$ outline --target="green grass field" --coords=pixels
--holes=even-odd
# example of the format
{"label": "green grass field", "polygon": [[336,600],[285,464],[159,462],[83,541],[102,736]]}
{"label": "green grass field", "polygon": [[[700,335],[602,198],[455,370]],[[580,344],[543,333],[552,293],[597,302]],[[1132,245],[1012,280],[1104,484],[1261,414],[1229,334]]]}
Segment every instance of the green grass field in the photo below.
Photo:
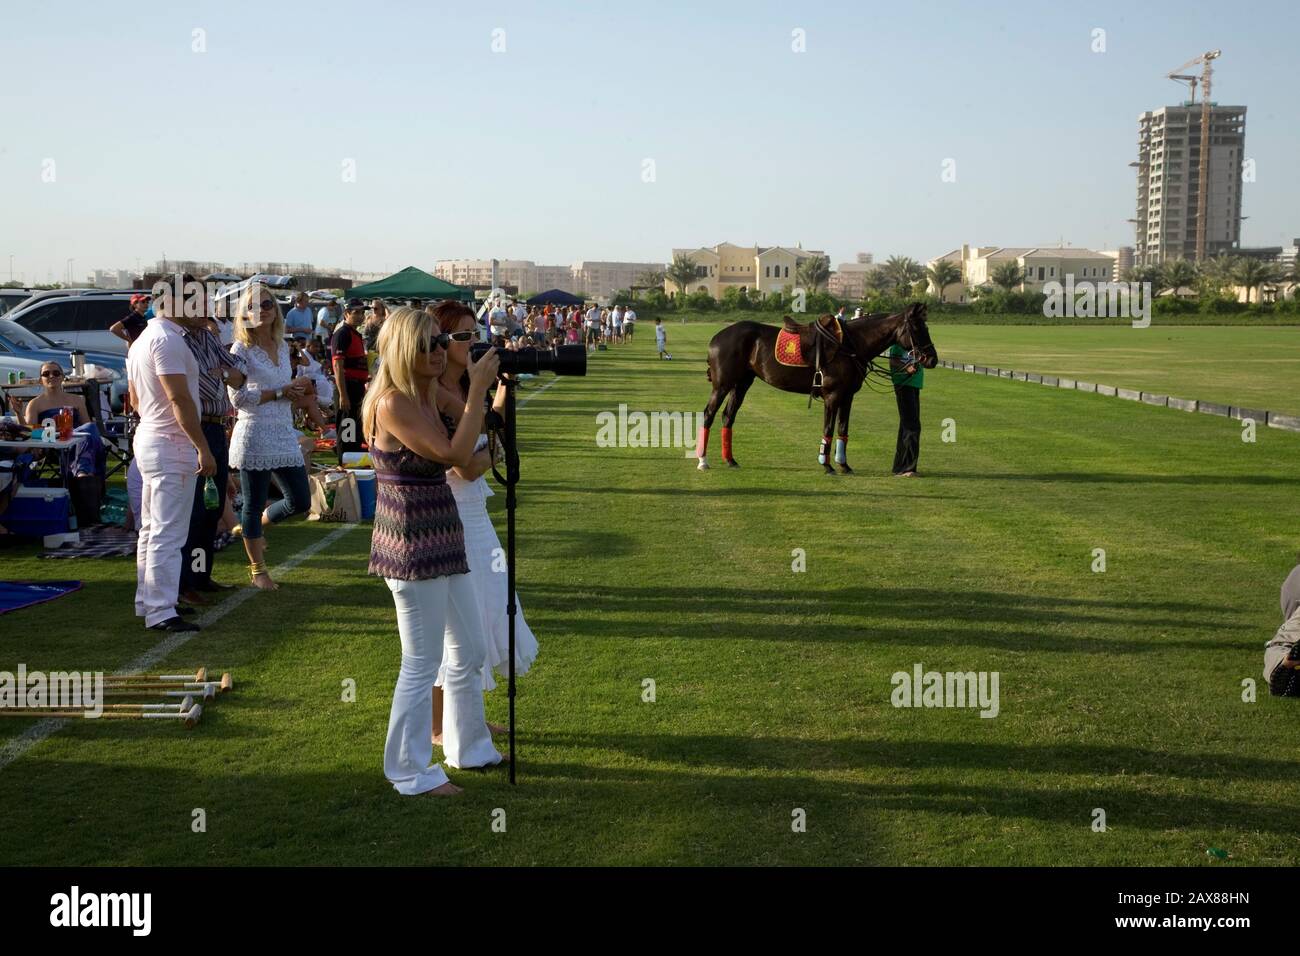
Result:
{"label": "green grass field", "polygon": [[1155,321],[1145,330],[1122,326],[1054,328],[1050,327],[936,326],[932,333],[943,343],[943,358],[961,362],[1060,375],[1191,398],[1293,414],[1300,414],[1300,327],[1167,327]]}
{"label": "green grass field", "polygon": [[[1262,647],[1278,625],[1278,586],[1296,558],[1297,435],[1262,427],[1251,445],[1235,421],[941,370],[926,374],[920,481],[889,478],[897,418],[891,394],[859,395],[848,453],[857,475],[825,478],[814,461],[822,416],[802,398],[755,384],[736,424],[737,470],[698,471],[680,448],[597,448],[597,412],[618,408],[699,411],[707,396],[703,357],[712,327],[670,324],[671,362],[657,361],[647,327],[632,345],[593,355],[587,378],[561,380],[523,406],[520,597],[542,653],[520,685],[520,785],[511,789],[503,771],[451,774],[467,791],[455,800],[399,798],[382,778],[381,755],[399,648],[388,589],[364,573],[369,531],[359,526],[282,577],[282,591],[251,596],[169,659],[174,668],[230,668],[239,686],[194,729],[133,723],[75,722],[0,771],[0,864],[944,864],[1295,865],[1300,846],[1289,812],[1300,796],[1295,700],[1242,701],[1243,679],[1261,680]],[[1266,394],[1259,364],[1220,356],[1297,357],[1296,339],[1239,328],[1212,339],[1178,334],[1180,361],[1120,354],[1138,340],[1165,351],[1175,330],[1154,328],[1096,340],[1069,330],[934,329],[941,356],[1081,375],[1094,362],[1098,379],[1197,397],[1279,405],[1286,394],[1280,366]],[[45,562],[12,545],[0,551],[3,578],[83,578],[87,586],[67,599],[0,617],[0,668],[115,668],[154,643],[131,615],[134,566],[129,560]],[[892,707],[892,673],[925,670],[998,672],[1001,712]],[[269,559],[278,564],[334,530],[305,523],[271,530]],[[239,558],[223,553],[217,577],[237,581]],[[505,694],[488,695],[489,718],[504,720]],[[190,831],[194,808],[206,810],[207,833]],[[492,832],[493,809],[506,810],[507,832]],[[346,678],[357,681],[357,702],[340,701]],[[807,832],[791,832],[795,809],[807,811]],[[953,419],[957,441],[940,442],[942,420]],[[1094,548],[1106,549],[1106,572],[1092,572]],[[806,572],[791,571],[794,549],[806,553]],[[27,722],[8,720],[0,733],[14,738]],[[1105,810],[1107,832],[1093,832],[1095,809]],[[644,680],[655,681],[656,702],[642,702]],[[1209,846],[1230,851],[1226,864],[1206,856]],[[503,494],[490,502],[502,528]]]}

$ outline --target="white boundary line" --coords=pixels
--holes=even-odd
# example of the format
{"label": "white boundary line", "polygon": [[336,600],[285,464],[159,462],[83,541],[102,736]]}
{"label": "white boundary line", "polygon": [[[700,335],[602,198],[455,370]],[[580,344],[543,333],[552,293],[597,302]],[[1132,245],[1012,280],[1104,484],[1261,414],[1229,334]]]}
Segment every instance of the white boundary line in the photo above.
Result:
{"label": "white boundary line", "polygon": [[[36,745],[64,727],[69,721],[65,719],[43,719],[21,734],[0,747],[0,770],[4,769]],[[132,674],[141,672],[162,660],[203,632],[192,631],[175,633],[120,669],[116,674]],[[355,522],[339,527],[307,548],[289,558],[272,571],[277,576],[289,572],[358,526]],[[196,622],[202,627],[210,626],[259,593],[259,589],[251,588],[240,590],[198,618]]]}
{"label": "white boundary line", "polygon": [[554,376],[544,385],[535,391],[530,392],[528,395],[516,402],[516,408],[521,407],[538,395],[550,388],[561,380],[561,376]]}

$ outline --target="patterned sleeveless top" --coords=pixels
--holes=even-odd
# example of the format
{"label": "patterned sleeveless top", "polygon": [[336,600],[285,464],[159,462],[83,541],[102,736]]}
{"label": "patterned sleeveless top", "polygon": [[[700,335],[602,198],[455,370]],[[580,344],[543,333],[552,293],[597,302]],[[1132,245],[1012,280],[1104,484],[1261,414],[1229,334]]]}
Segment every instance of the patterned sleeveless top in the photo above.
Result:
{"label": "patterned sleeveless top", "polygon": [[406,448],[396,452],[387,452],[372,446],[370,452],[376,472],[377,490],[369,573],[400,580],[421,580],[468,572],[463,530],[452,492],[446,481],[445,465],[427,459]]}

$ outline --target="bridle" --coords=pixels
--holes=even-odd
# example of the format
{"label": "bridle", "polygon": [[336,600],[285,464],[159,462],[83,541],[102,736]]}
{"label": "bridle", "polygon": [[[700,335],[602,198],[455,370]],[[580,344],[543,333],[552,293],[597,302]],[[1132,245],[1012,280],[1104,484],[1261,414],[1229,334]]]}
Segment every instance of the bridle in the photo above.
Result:
{"label": "bridle", "polygon": [[[893,391],[893,371],[889,358],[883,355],[868,361],[865,368],[860,360],[853,356],[859,370],[863,372],[863,384],[875,392]],[[902,321],[895,335],[895,341],[907,349],[906,355],[901,359],[905,364],[921,366],[923,357],[915,342],[915,329],[913,323],[913,314],[910,308],[904,313]]]}
{"label": "bridle", "polygon": [[[816,329],[819,336],[838,347],[838,354],[849,357],[863,378],[863,385],[873,392],[893,391],[893,370],[887,357],[881,356],[863,361],[850,346],[851,336],[844,334],[842,341],[836,341],[818,324]],[[923,357],[920,349],[916,346],[912,312],[910,307],[903,315],[900,325],[895,334],[895,341],[908,349],[902,360],[907,364],[921,365]],[[820,359],[818,359],[818,371],[814,376],[813,389],[809,397],[810,404],[820,383]],[[848,323],[841,322],[842,327]]]}

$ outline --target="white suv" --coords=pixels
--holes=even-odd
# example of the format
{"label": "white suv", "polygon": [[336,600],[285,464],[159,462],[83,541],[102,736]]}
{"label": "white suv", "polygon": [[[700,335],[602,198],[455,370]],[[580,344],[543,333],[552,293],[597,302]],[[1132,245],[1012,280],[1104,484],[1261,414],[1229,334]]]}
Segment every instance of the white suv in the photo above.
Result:
{"label": "white suv", "polygon": [[86,351],[98,351],[126,355],[128,344],[107,330],[129,314],[132,292],[86,293],[43,297],[10,310],[5,316],[32,331],[39,333],[59,345]]}

